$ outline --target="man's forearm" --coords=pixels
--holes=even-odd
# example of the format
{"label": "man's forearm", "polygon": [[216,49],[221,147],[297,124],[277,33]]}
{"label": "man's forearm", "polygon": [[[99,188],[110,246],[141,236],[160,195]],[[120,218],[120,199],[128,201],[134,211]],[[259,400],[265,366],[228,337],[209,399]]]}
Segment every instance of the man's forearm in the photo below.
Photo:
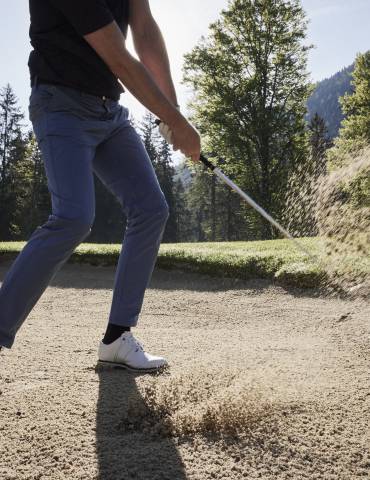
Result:
{"label": "man's forearm", "polygon": [[155,21],[153,20],[146,26],[144,35],[134,37],[134,41],[135,49],[142,63],[151,74],[154,80],[162,91],[173,104],[177,106],[177,97],[171,74],[170,64],[164,39],[160,29]]}
{"label": "man's forearm", "polygon": [[128,90],[147,108],[167,124],[172,125],[176,122],[180,122],[184,120],[182,116],[174,107],[176,102],[170,100],[157,83],[148,69],[139,61],[134,58],[130,53],[126,51],[124,60],[120,66],[116,68],[115,73],[119,79]]}
{"label": "man's forearm", "polygon": [[108,67],[123,84],[142,104],[156,115],[169,126],[177,124],[178,127],[182,126],[186,120],[175,107],[174,103],[171,101],[158,85],[149,71],[142,63],[132,56],[125,46],[125,41],[121,31],[115,21],[104,27],[84,36],[85,39],[103,60]]}

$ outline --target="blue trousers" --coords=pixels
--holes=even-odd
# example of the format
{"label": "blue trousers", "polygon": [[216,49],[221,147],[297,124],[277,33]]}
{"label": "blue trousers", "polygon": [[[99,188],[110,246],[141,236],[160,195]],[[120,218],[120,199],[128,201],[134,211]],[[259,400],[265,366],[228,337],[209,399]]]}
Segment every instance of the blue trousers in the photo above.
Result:
{"label": "blue trousers", "polygon": [[135,326],[142,306],[144,295],[152,274],[165,227],[169,214],[169,208],[142,140],[128,118],[129,111],[115,100],[102,98],[64,86],[47,84],[37,84],[32,87],[29,103],[29,115],[42,156],[52,204],[51,212],[46,222],[36,228],[6,274],[0,290],[0,345],[11,349],[17,332],[54,276],[80,243],[90,234],[95,215],[94,173],[119,201],[127,219],[122,246],[115,274],[112,302],[108,322],[125,326]]}

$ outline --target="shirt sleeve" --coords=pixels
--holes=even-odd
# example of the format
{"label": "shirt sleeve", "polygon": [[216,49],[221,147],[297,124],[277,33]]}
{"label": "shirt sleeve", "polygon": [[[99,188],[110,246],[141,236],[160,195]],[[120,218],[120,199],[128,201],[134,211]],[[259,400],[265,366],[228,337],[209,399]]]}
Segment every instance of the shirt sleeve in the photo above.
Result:
{"label": "shirt sleeve", "polygon": [[105,0],[50,0],[51,4],[65,16],[75,29],[82,36],[97,30],[111,23],[114,19],[113,14],[107,5]]}

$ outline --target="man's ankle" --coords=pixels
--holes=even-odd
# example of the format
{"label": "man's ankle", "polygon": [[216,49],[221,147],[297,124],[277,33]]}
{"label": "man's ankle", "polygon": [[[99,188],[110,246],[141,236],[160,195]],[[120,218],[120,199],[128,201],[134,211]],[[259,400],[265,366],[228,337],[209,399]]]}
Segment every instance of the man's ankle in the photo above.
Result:
{"label": "man's ankle", "polygon": [[106,330],[105,335],[102,341],[103,343],[108,345],[118,339],[123,333],[131,330],[131,327],[127,326],[123,326],[110,323],[109,323]]}

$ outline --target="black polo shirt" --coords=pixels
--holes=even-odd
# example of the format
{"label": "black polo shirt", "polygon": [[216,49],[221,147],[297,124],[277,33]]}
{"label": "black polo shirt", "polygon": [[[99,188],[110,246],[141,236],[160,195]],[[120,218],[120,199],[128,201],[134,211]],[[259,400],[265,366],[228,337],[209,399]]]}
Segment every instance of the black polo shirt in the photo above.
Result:
{"label": "black polo shirt", "polygon": [[33,49],[30,54],[28,63],[32,85],[35,74],[39,80],[71,87],[96,95],[109,97],[118,100],[124,90],[121,84],[105,63],[82,36],[92,32],[116,20],[125,38],[127,34],[129,10],[129,0],[29,0],[30,16],[31,21],[30,30],[30,38]]}

